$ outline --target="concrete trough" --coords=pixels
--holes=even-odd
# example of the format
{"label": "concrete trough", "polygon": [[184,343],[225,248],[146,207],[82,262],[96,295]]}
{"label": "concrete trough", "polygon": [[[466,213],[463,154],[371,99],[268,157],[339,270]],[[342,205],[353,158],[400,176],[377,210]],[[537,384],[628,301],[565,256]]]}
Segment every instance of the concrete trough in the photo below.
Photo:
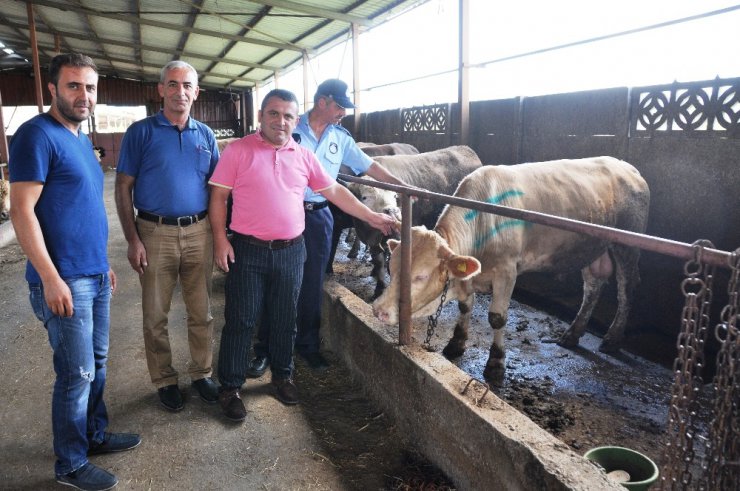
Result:
{"label": "concrete trough", "polygon": [[428,352],[418,345],[398,346],[398,328],[386,326],[373,317],[370,306],[343,286],[333,281],[327,281],[324,288],[322,328],[324,348],[340,357],[365,388],[369,396],[394,418],[397,425],[421,453],[443,471],[462,490],[624,490],[620,485],[609,480],[602,471],[499,398],[476,381],[469,384],[470,377],[438,353]]}

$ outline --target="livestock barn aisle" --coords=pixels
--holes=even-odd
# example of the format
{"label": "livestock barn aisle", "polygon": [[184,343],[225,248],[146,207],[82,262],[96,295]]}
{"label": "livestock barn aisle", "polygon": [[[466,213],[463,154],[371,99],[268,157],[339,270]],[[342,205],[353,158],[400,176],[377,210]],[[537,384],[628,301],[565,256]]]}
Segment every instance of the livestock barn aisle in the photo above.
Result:
{"label": "livestock barn aisle", "polygon": [[[116,489],[187,490],[218,489],[360,489],[363,485],[352,481],[356,478],[370,487],[379,488],[394,463],[362,470],[361,476],[353,475],[347,464],[341,469],[332,461],[337,459],[325,445],[327,439],[342,440],[342,435],[333,434],[328,427],[320,434],[311,429],[310,403],[287,408],[274,398],[268,373],[262,379],[248,382],[245,399],[249,415],[243,425],[228,424],[222,417],[219,405],[207,405],[195,397],[186,374],[179,382],[187,397],[185,409],[178,413],[169,413],[160,407],[154,390],[148,379],[142,341],[139,282],[126,260],[126,246],[115,212],[113,200],[114,172],[106,172],[106,202],[110,223],[110,257],[118,278],[118,289],[113,298],[111,312],[111,343],[106,397],[113,431],[133,431],[141,433],[143,441],[140,447],[129,452],[90,458],[93,462],[111,471],[120,478]],[[0,321],[0,392],[4,396],[0,408],[0,489],[41,490],[62,488],[54,481],[50,410],[53,373],[50,348],[43,328],[33,315],[28,302],[23,260],[16,242],[0,249],[1,300]],[[172,343],[178,369],[182,375],[188,357],[184,326],[184,307],[177,291],[170,316]],[[214,284],[215,339],[218,343],[223,322],[223,275],[216,274]],[[348,441],[363,441],[364,433],[347,436]],[[350,407],[346,401],[360,399],[360,394],[344,397],[344,407]],[[359,451],[353,451],[353,458],[375,446],[376,442]],[[299,380],[299,389],[304,393],[310,389]],[[352,424],[359,428],[368,423],[363,419]],[[336,376],[333,367],[327,375]],[[380,425],[381,417],[372,424]]]}

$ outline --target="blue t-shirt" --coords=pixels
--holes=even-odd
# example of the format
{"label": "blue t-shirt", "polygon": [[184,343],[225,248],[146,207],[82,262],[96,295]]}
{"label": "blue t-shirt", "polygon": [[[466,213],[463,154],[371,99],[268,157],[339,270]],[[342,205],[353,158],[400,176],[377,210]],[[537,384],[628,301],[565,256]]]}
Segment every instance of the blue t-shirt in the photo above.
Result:
{"label": "blue t-shirt", "polygon": [[[35,208],[35,213],[39,221],[46,246],[52,261],[62,278],[72,278],[106,273],[109,269],[107,254],[108,224],[103,197],[103,171],[93,152],[92,144],[84,133],[80,132],[76,136],[48,114],[41,114],[24,123],[16,132],[10,144],[9,169],[11,182],[43,182],[43,189]],[[29,260],[26,271],[26,278],[29,283],[41,283],[40,277]]]}
{"label": "blue t-shirt", "polygon": [[[316,137],[308,122],[308,113],[300,117],[294,132],[300,136],[300,144],[314,153],[330,175],[336,179],[342,164],[349,166],[357,175],[366,172],[373,162],[356,144],[349,131],[339,125],[331,124],[326,127],[319,142]],[[326,201],[323,196],[307,188],[305,193],[304,200],[318,202]]]}
{"label": "blue t-shirt", "polygon": [[191,118],[183,130],[170,123],[161,112],[130,125],[124,136],[116,172],[127,174],[135,178],[133,197],[133,202],[136,209],[163,216],[176,217],[197,214],[207,209],[209,196],[207,183],[218,161],[219,153],[213,132],[209,127]]}

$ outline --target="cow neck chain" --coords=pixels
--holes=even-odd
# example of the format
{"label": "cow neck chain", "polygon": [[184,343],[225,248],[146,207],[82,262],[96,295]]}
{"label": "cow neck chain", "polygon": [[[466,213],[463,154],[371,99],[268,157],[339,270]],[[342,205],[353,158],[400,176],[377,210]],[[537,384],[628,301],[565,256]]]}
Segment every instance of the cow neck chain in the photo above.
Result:
{"label": "cow neck chain", "polygon": [[433,335],[438,322],[438,320],[445,302],[450,282],[449,276],[449,272],[448,272],[440,299],[440,303],[434,315],[428,316],[428,324],[426,336],[423,346],[428,351],[435,351],[433,347],[429,344]]}

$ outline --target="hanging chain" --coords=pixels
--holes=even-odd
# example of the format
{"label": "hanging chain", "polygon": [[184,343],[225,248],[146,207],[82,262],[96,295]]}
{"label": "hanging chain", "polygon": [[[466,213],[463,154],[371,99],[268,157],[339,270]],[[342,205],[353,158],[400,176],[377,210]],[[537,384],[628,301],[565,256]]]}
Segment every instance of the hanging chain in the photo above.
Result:
{"label": "hanging chain", "polygon": [[715,267],[702,263],[702,254],[705,247],[714,248],[709,241],[700,240],[694,243],[694,258],[687,261],[684,267],[685,278],[681,285],[682,292],[685,298],[685,304],[682,311],[681,328],[677,342],[677,355],[673,367],[674,379],[668,417],[667,444],[664,456],[664,467],[661,473],[661,489],[690,489],[692,482],[691,467],[695,457],[694,440],[697,435],[696,418],[698,403],[698,397],[702,384],[701,372],[704,364],[704,345],[709,322],[709,310],[712,298],[712,285]]}
{"label": "hanging chain", "polygon": [[444,286],[440,299],[440,303],[437,309],[435,314],[428,316],[428,324],[426,336],[423,346],[427,351],[434,351],[430,344],[431,338],[433,335],[439,319],[443,307],[445,302],[450,282],[449,275],[446,280]]}
{"label": "hanging chain", "polygon": [[720,348],[717,358],[717,370],[714,382],[715,398],[712,421],[706,446],[706,464],[704,472],[704,489],[740,489],[740,439],[737,434],[740,429],[740,338],[738,330],[738,318],[740,314],[740,248],[731,255],[729,266],[732,274],[728,283],[728,303],[720,313],[720,322],[715,329],[715,336],[720,343]]}

